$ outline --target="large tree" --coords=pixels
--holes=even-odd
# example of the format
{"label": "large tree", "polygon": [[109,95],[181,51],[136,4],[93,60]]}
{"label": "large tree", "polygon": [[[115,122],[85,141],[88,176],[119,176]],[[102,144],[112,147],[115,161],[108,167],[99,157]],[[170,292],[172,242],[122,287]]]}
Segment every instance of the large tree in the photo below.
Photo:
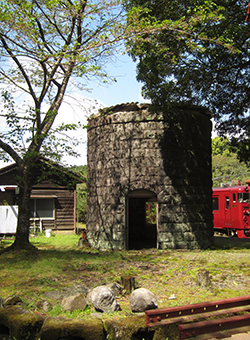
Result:
{"label": "large tree", "polygon": [[[56,118],[71,79],[84,86],[91,77],[96,77],[108,82],[109,78],[105,71],[105,66],[110,57],[114,54],[117,44],[124,36],[125,27],[121,23],[120,1],[78,0],[0,0],[0,80],[2,91],[2,99],[1,116],[6,119],[6,126],[2,128],[0,135],[0,146],[3,158],[8,156],[16,162],[18,174],[16,178],[19,189],[19,212],[16,237],[13,248],[27,248],[31,246],[29,240],[30,197],[31,189],[37,179],[36,174],[40,156],[56,157],[58,144],[54,136],[53,124]],[[75,124],[63,125],[56,130],[73,129]],[[54,139],[54,145],[50,144]]]}
{"label": "large tree", "polygon": [[[206,106],[212,111],[216,124],[217,131],[221,134],[229,137],[236,136],[241,143],[241,158],[250,158],[249,148],[250,122],[249,110],[250,104],[250,27],[246,20],[248,0],[241,1],[233,0],[217,0],[210,2],[203,0],[127,0],[127,9],[129,10],[128,25],[148,25],[148,33],[129,40],[128,47],[129,52],[137,64],[137,79],[143,83],[143,94],[152,100],[153,104],[163,107],[172,103],[181,102]],[[211,15],[211,9],[217,10],[218,16]]]}

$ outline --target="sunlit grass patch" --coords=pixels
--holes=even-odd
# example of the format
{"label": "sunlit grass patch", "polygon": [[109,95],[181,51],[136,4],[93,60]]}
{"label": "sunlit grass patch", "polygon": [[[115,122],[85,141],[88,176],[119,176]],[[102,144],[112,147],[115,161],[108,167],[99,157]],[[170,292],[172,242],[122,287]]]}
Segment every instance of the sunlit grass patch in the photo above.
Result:
{"label": "sunlit grass patch", "polygon": [[[84,284],[90,289],[102,284],[116,282],[121,283],[121,276],[131,275],[135,277],[136,288],[143,287],[152,291],[159,300],[159,307],[166,307],[228,298],[236,296],[247,295],[250,283],[250,273],[248,269],[250,265],[250,250],[245,248],[241,249],[231,248],[225,251],[220,247],[204,251],[188,251],[147,249],[135,251],[100,251],[96,249],[79,247],[78,242],[80,235],[54,235],[48,238],[43,235],[31,238],[31,242],[39,249],[34,253],[29,253],[25,251],[1,253],[0,270],[1,289],[0,294],[4,299],[12,295],[20,296],[28,309],[41,311],[41,303],[44,299],[44,292],[57,290],[61,291],[75,284]],[[208,270],[212,283],[211,287],[197,287],[196,276],[200,269]],[[74,318],[76,314],[63,311],[59,303],[51,300],[51,307],[48,314],[52,316],[63,315]],[[122,307],[121,313],[130,313],[128,296],[121,296],[118,300]],[[91,310],[79,311],[76,315],[87,315]],[[176,296],[172,301],[169,296]],[[11,241],[6,241],[5,247]]]}

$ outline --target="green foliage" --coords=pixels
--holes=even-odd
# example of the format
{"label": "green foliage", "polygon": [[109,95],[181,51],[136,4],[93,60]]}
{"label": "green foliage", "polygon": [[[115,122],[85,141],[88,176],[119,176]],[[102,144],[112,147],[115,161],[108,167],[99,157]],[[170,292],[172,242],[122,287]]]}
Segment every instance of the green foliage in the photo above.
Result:
{"label": "green foliage", "polygon": [[55,317],[56,317],[60,315],[62,311],[62,308],[60,304],[56,304],[56,306],[55,304],[49,313],[50,316]]}
{"label": "green foliage", "polygon": [[156,202],[146,202],[146,223],[151,224],[156,224],[157,222],[157,206]]}
{"label": "green foliage", "polygon": [[238,141],[242,141],[239,154],[242,159],[247,159],[250,154],[249,128],[250,124],[249,108],[250,100],[250,85],[248,77],[250,69],[250,36],[249,23],[245,23],[248,1],[220,0],[215,2],[190,0],[163,0],[159,1],[143,0],[127,0],[128,19],[128,25],[135,26],[137,30],[142,29],[147,32],[138,36],[132,37],[127,44],[128,51],[137,65],[137,79],[143,83],[143,94],[153,102],[159,108],[169,108],[174,103],[196,104],[208,107],[213,114],[216,124],[216,128],[222,136],[228,135],[230,139],[234,135]]}
{"label": "green foliage", "polygon": [[228,139],[218,138],[220,137],[215,137],[212,141],[212,167],[213,187],[218,187],[222,183],[232,185],[237,185],[239,180],[241,184],[244,184],[246,180],[250,178],[250,168],[244,163],[239,161],[237,155],[238,149],[230,143]]}
{"label": "green foliage", "polygon": [[[55,0],[47,1],[21,1],[0,0],[0,47],[1,67],[0,78],[2,89],[2,98],[1,115],[6,118],[7,129],[0,134],[0,146],[6,153],[16,161],[19,157],[23,157],[27,150],[31,149],[39,152],[58,161],[65,152],[75,155],[72,148],[69,144],[66,132],[78,128],[80,123],[62,124],[57,129],[51,129],[67,89],[70,78],[75,77],[75,84],[85,82],[94,77],[103,81],[111,80],[105,69],[105,61],[113,55],[117,44],[123,37],[122,33],[123,27],[119,19],[119,0],[111,1],[83,1],[79,0],[72,2],[68,0],[62,1]],[[14,93],[18,91],[18,97]]]}
{"label": "green foliage", "polygon": [[81,318],[92,313],[93,311],[89,304],[87,305],[84,310],[77,310],[71,311],[73,312],[63,310],[63,309],[60,304],[55,304],[52,308],[48,313],[49,316],[54,317],[60,316],[62,317],[74,319],[72,318]]}
{"label": "green foliage", "polygon": [[231,145],[233,145],[237,150],[237,154],[239,159],[245,162],[249,167],[250,163],[250,138],[248,137],[240,136],[239,138],[235,137],[234,136],[231,140]]}
{"label": "green foliage", "polygon": [[[86,224],[87,203],[87,187],[86,183],[80,183],[82,184],[78,184],[76,189],[77,199],[77,218],[79,222],[85,222]],[[71,167],[71,170],[75,172],[77,174],[82,176],[83,177],[87,178],[87,167],[86,165],[84,166],[77,166]]]}
{"label": "green foliage", "polygon": [[217,155],[228,156],[232,156],[232,154],[237,153],[237,151],[236,147],[233,147],[229,140],[226,138],[224,138],[216,137],[212,139],[212,155],[213,157]]}
{"label": "green foliage", "polygon": [[85,165],[81,166],[74,166],[70,167],[70,170],[81,176],[86,178],[87,176],[87,166]]}
{"label": "green foliage", "polygon": [[77,218],[79,222],[86,223],[87,205],[87,188],[85,183],[81,184],[78,184],[77,187]]}

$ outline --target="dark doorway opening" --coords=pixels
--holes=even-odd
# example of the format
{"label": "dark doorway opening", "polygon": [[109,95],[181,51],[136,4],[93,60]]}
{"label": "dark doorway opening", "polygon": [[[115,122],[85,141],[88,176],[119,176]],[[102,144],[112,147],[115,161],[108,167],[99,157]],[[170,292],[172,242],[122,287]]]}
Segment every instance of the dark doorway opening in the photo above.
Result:
{"label": "dark doorway opening", "polygon": [[136,190],[128,194],[127,199],[127,217],[128,243],[128,249],[157,248],[157,198],[156,194],[148,190]]}

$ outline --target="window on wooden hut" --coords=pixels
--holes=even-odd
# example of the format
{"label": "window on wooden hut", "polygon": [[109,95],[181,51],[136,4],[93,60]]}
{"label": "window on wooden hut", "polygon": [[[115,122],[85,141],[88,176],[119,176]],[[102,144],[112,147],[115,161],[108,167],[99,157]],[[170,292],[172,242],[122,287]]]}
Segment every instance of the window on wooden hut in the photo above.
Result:
{"label": "window on wooden hut", "polygon": [[30,208],[31,214],[31,218],[51,219],[54,219],[54,210],[55,206],[54,203],[54,199],[48,199],[50,198],[46,199],[31,199],[31,210]]}

